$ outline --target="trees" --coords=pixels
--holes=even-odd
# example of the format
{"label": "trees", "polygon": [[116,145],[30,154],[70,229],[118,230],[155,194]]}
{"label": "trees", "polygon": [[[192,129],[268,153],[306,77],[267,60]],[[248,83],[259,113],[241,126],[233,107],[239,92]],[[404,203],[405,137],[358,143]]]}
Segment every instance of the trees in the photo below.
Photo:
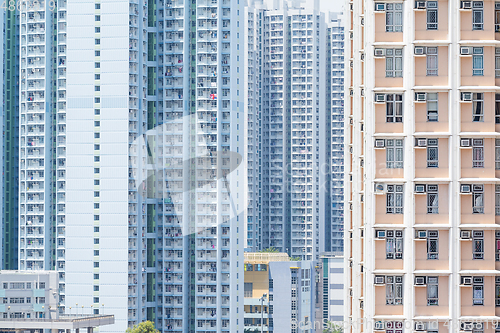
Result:
{"label": "trees", "polygon": [[146,321],[140,323],[132,328],[127,328],[126,333],[159,333],[159,331],[155,329],[154,323],[150,321]]}
{"label": "trees", "polygon": [[328,328],[323,330],[323,333],[343,333],[343,330],[341,326],[329,321],[328,324]]}
{"label": "trees", "polygon": [[259,252],[264,253],[277,253],[280,251],[277,248],[273,247],[268,247],[270,248],[263,249]]}

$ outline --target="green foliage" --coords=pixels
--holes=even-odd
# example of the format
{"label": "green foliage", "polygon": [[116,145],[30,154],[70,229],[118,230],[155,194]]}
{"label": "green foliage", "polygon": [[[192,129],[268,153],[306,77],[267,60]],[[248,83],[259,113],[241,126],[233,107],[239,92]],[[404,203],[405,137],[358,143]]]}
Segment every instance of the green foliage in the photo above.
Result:
{"label": "green foliage", "polygon": [[159,333],[159,331],[155,329],[154,323],[150,321],[146,321],[140,323],[132,328],[127,328],[126,333]]}
{"label": "green foliage", "polygon": [[270,248],[263,249],[259,252],[264,253],[279,253],[279,250],[278,249],[274,247],[270,247]]}
{"label": "green foliage", "polygon": [[333,323],[329,321],[328,324],[328,329],[324,329],[323,332],[324,333],[343,333],[343,328],[339,325]]}
{"label": "green foliage", "polygon": [[300,261],[301,259],[301,257],[290,257],[290,261]]}

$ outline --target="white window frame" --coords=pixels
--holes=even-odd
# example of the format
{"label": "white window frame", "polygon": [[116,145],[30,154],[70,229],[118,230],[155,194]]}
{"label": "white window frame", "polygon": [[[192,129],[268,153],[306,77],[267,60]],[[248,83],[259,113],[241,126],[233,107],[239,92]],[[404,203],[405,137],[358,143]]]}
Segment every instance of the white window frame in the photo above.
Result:
{"label": "white window frame", "polygon": [[498,216],[500,215],[500,184],[496,184],[495,187],[495,215]]}
{"label": "white window frame", "polygon": [[473,7],[472,14],[472,30],[484,30],[484,6],[483,1],[473,1],[472,4],[472,9]]}
{"label": "white window frame", "polygon": [[403,276],[399,276],[385,276],[386,284],[386,305],[403,305]]}
{"label": "white window frame", "polygon": [[[497,54],[497,50],[499,50],[499,48],[496,48],[495,57],[495,77],[498,78],[500,77],[500,54]],[[496,12],[500,13],[500,10],[496,10],[495,12],[498,13]]]}
{"label": "white window frame", "polygon": [[434,122],[438,121],[438,93],[427,93],[426,95],[427,103],[426,101],[427,109],[427,121],[430,122]]}
{"label": "white window frame", "polygon": [[387,185],[387,189],[386,212],[388,214],[403,214],[404,206],[404,186],[401,184],[397,184],[395,185]]}
{"label": "white window frame", "polygon": [[472,121],[475,122],[483,122],[484,120],[484,94],[482,93],[473,93],[473,104],[472,114],[473,118]]}
{"label": "white window frame", "polygon": [[386,32],[403,32],[403,2],[390,2],[386,4]]}
{"label": "white window frame", "polygon": [[483,76],[484,74],[484,48],[482,47],[473,47],[473,57],[472,61],[473,71],[472,75],[475,76]]}
{"label": "white window frame", "polygon": [[484,139],[472,139],[472,167],[475,168],[484,168]]}
{"label": "white window frame", "polygon": [[[438,30],[438,1],[427,1],[427,11],[426,15],[427,23],[427,30]],[[432,14],[433,16],[434,19],[432,19]]]}
{"label": "white window frame", "polygon": [[437,139],[431,138],[433,139],[428,138],[430,139],[427,139],[427,167],[430,168],[437,168],[439,165],[439,154],[438,139],[436,138]]}
{"label": "white window frame", "polygon": [[390,169],[394,169],[403,168],[404,160],[403,151],[404,153],[404,143],[403,139],[386,139],[386,168]]}
{"label": "white window frame", "polygon": [[[484,186],[480,185],[473,185],[473,192],[472,209],[473,214],[484,214]],[[474,189],[474,187],[479,187],[477,186],[481,186],[482,190],[476,189]]]}
{"label": "white window frame", "polygon": [[426,75],[429,76],[437,76],[438,74],[438,47],[427,47],[426,56]]}
{"label": "white window frame", "polygon": [[437,276],[428,276],[427,279],[427,305],[430,306],[438,306],[439,304],[438,299],[439,301],[439,294],[438,283],[439,277]]}
{"label": "white window frame", "polygon": [[[439,258],[439,231],[435,230],[437,231],[431,230],[433,231],[428,231],[427,240],[427,259],[430,260],[438,260]],[[432,248],[436,249],[433,252]]]}
{"label": "white window frame", "polygon": [[[477,282],[473,282],[473,293],[472,298],[473,296],[472,303],[474,305],[484,305],[484,279],[483,277],[476,277],[477,276],[473,277],[473,280],[476,280]],[[479,278],[481,278],[482,282],[479,282]]]}
{"label": "white window frame", "polygon": [[403,122],[403,94],[386,94],[386,123],[399,123]]}
{"label": "white window frame", "polygon": [[432,185],[428,184],[427,187],[427,214],[439,214],[438,209],[439,205],[438,198],[438,185]]}
{"label": "white window frame", "polygon": [[386,259],[403,259],[403,253],[404,235],[403,230],[386,230]]}
{"label": "white window frame", "polygon": [[403,77],[403,48],[398,48],[396,49],[385,49],[386,71],[386,77]]}
{"label": "white window frame", "polygon": [[484,259],[484,231],[473,230],[472,241],[473,260],[474,259]]}

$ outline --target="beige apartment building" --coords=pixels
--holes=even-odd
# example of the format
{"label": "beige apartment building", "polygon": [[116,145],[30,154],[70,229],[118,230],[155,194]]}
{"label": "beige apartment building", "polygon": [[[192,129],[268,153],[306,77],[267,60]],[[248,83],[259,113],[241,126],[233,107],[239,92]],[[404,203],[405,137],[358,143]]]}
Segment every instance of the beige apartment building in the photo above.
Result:
{"label": "beige apartment building", "polygon": [[500,277],[499,247],[500,243],[500,1],[375,1],[352,1],[347,4],[346,59],[345,191],[346,195],[345,216],[346,297],[345,316],[353,324],[346,327],[346,332],[463,332],[482,333],[500,332]]}

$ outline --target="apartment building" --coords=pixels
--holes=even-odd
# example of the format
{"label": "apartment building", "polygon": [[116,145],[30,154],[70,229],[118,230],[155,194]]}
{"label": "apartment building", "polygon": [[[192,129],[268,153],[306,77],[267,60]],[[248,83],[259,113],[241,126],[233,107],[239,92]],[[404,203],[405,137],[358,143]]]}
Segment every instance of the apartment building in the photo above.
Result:
{"label": "apartment building", "polygon": [[329,192],[327,196],[326,212],[327,216],[325,219],[324,228],[321,232],[325,237],[325,245],[323,250],[327,252],[342,252],[344,242],[343,238],[344,222],[344,146],[344,19],[342,14],[330,12],[329,15],[327,38],[327,59],[332,59],[326,64],[329,68],[328,72],[326,88],[330,92],[331,100],[327,98],[327,109],[332,110],[327,114],[330,136],[325,137],[327,147],[331,146],[331,150],[326,150],[326,156],[330,158],[331,173],[327,175],[326,184],[330,185]]}
{"label": "apartment building", "polygon": [[245,12],[243,0],[208,0],[194,2],[179,0],[113,2],[97,1],[28,3],[20,5],[20,109],[19,268],[25,270],[58,270],[60,311],[66,313],[76,304],[92,306],[96,314],[102,311],[115,314],[116,324],[102,329],[107,332],[120,332],[144,320],[152,320],[161,332],[239,332],[243,330],[243,312],[238,310],[244,291],[235,287],[243,278],[244,184],[241,180],[247,165],[244,156],[244,57]]}
{"label": "apartment building", "polygon": [[336,253],[330,252],[328,253],[322,253],[315,267],[316,271],[316,309],[316,321],[323,325],[331,323],[342,327],[344,323],[344,258],[342,252]]}
{"label": "apartment building", "polygon": [[272,6],[264,13],[262,35],[262,62],[263,66],[261,139],[262,173],[262,217],[261,248],[273,247],[308,261],[318,257],[320,246],[324,246],[319,227],[325,223],[326,191],[320,191],[320,186],[327,182],[326,173],[320,173],[320,165],[326,162],[326,136],[319,134],[327,131],[326,113],[319,110],[325,110],[327,101],[326,94],[326,44],[319,42],[325,40],[327,32],[324,13],[319,12],[318,7],[311,4],[290,4],[283,2]]}
{"label": "apartment building", "polygon": [[2,222],[0,228],[0,241],[2,245],[0,252],[0,267],[4,269],[17,269],[18,265],[18,208],[19,164],[18,160],[19,152],[19,71],[19,37],[18,24],[19,16],[16,11],[5,10],[0,19],[1,19],[4,29],[2,36],[3,70],[2,80],[4,101],[2,108],[3,112],[2,115],[3,131],[2,142],[3,146],[2,163]]}
{"label": "apartment building", "polygon": [[0,316],[3,320],[10,319],[53,319],[57,318],[59,314],[57,310],[58,300],[58,273],[54,271],[41,271],[35,272],[7,270],[2,270],[0,273],[0,297],[2,297],[2,304],[0,304]]}
{"label": "apartment building", "polygon": [[315,312],[314,313],[315,297],[314,279],[315,275],[313,261],[291,261],[289,256],[285,253],[252,253],[246,252],[244,266],[245,271],[244,288],[244,313],[245,330],[281,333],[295,333],[300,332],[309,333],[314,332]]}
{"label": "apartment building", "polygon": [[499,279],[499,183],[500,137],[499,116],[500,68],[498,42],[500,38],[499,3],[492,1],[433,1],[401,2],[355,1],[348,4],[346,34],[346,126],[345,187],[347,204],[345,208],[346,305],[344,314],[354,324],[346,329],[350,332],[399,332],[411,330],[433,332],[496,332],[495,325],[500,316]]}

